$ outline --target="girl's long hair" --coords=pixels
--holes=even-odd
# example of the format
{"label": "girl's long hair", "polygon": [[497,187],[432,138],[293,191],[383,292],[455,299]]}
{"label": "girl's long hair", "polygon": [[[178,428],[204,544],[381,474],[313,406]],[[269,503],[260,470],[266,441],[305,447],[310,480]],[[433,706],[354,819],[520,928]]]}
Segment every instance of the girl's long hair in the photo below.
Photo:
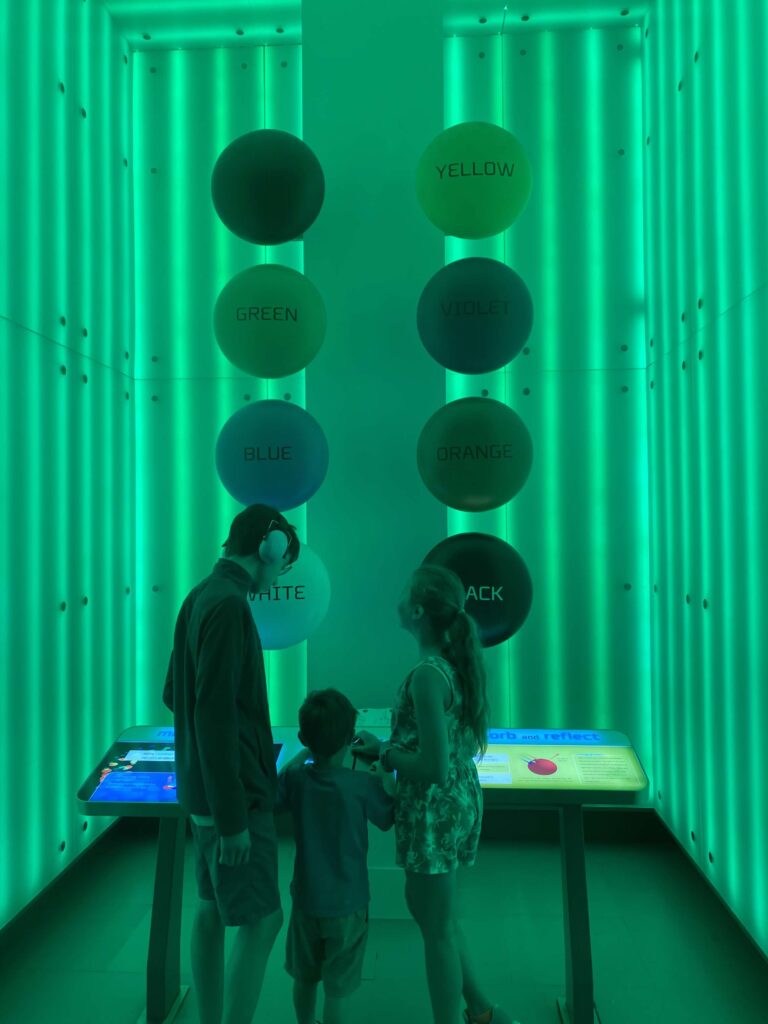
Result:
{"label": "girl's long hair", "polygon": [[457,615],[457,610],[464,607],[466,596],[464,585],[456,573],[442,566],[423,564],[413,575],[411,589],[411,603],[422,606],[437,635],[447,634],[441,646],[443,655],[455,669],[463,699],[461,718],[462,725],[473,733],[482,758],[487,750],[490,709],[487,697],[486,675],[477,625],[468,613]]}
{"label": "girl's long hair", "polygon": [[[437,634],[448,633],[442,647],[444,656],[455,669],[463,698],[461,724],[473,733],[482,757],[487,750],[490,713],[486,690],[486,676],[477,626],[468,614],[456,614],[458,609],[464,607],[466,591],[459,577],[452,571],[443,567],[425,564],[415,571],[411,583],[411,603],[423,606],[427,617]],[[351,742],[358,713],[346,696],[335,688],[310,692],[299,710],[299,724],[305,743],[315,755],[330,758],[344,745]]]}

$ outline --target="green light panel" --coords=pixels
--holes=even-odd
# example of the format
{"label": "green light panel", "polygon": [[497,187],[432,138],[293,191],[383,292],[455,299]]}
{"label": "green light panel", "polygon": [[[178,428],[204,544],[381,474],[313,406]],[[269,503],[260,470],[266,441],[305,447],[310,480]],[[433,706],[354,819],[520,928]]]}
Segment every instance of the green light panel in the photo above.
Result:
{"label": "green light panel", "polygon": [[683,847],[763,951],[768,950],[768,789],[764,766],[766,708],[765,577],[768,566],[765,541],[768,465],[764,440],[766,367],[763,342],[768,322],[768,217],[766,137],[768,82],[763,54],[768,36],[768,12],[747,0],[713,0],[712,4],[665,3],[648,19],[644,48],[646,274],[648,285],[648,384],[651,535],[654,762],[656,808]]}
{"label": "green light panel", "polygon": [[2,5],[0,16],[0,152],[0,263],[0,455],[4,487],[0,528],[0,658],[0,796],[4,810],[0,833],[0,926],[12,918],[78,857],[111,823],[106,819],[83,819],[76,805],[75,791],[101,750],[135,716],[133,477],[133,389],[125,353],[132,349],[133,313],[129,170],[129,72],[122,45],[104,11],[79,4],[33,0],[23,5]]}
{"label": "green light panel", "polygon": [[501,124],[522,140],[533,166],[533,192],[527,208],[509,231],[492,239],[469,242],[451,238],[446,240],[446,261],[479,255],[506,262],[525,279],[534,299],[534,328],[526,350],[505,370],[476,378],[448,373],[446,401],[484,393],[511,406],[525,421],[534,442],[534,465],[528,483],[506,508],[481,515],[449,511],[449,534],[477,529],[502,537],[523,555],[533,580],[534,600],[529,619],[508,644],[486,651],[490,699],[498,722],[517,728],[534,722],[554,728],[601,728],[626,732],[648,769],[652,762],[650,695],[649,596],[646,413],[644,386],[644,305],[642,185],[641,29],[624,24],[593,31],[584,29],[445,40],[445,126],[479,119]]}
{"label": "green light panel", "polygon": [[[254,264],[275,262],[303,272],[303,242],[273,247],[256,246],[238,239],[218,219],[211,198],[211,172],[221,151],[242,133],[275,127],[301,136],[301,50],[295,46],[136,52],[133,57],[133,130],[135,186],[137,445],[137,722],[148,723],[169,718],[160,698],[179,606],[189,590],[208,574],[221,554],[231,520],[243,508],[220,483],[215,464],[215,444],[225,421],[246,403],[289,395],[294,403],[304,406],[304,371],[284,380],[267,381],[244,375],[221,354],[213,330],[213,309],[219,292],[234,275]],[[286,651],[265,653],[272,725],[293,725],[297,708],[306,695],[306,642]],[[289,511],[288,517],[307,541],[305,508]]]}

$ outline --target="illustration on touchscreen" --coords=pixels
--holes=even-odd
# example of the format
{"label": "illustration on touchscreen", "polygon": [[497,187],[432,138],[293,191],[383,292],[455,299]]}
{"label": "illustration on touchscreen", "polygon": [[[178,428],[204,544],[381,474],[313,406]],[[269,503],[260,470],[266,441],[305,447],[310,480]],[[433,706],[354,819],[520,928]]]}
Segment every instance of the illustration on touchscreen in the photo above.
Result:
{"label": "illustration on touchscreen", "polygon": [[100,775],[99,782],[103,782],[105,777],[115,771],[128,771],[134,768],[135,761],[129,761],[124,757],[120,757],[117,761],[113,760],[111,761],[101,770]]}
{"label": "illustration on touchscreen", "polygon": [[558,767],[555,762],[547,758],[524,758],[523,760],[527,765],[529,770],[536,775],[545,776],[552,775],[558,771]]}

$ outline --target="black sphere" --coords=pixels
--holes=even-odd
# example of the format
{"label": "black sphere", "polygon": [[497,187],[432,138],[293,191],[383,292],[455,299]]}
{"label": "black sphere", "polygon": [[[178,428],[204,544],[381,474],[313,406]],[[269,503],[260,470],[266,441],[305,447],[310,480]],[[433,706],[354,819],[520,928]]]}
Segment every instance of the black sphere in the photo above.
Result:
{"label": "black sphere", "polygon": [[237,236],[254,244],[275,245],[299,238],[313,224],[321,209],[324,197],[324,176],[318,159],[305,143],[292,134],[277,130],[261,130],[248,133],[235,140],[220,154],[212,173],[212,197],[215,209],[224,224]]}

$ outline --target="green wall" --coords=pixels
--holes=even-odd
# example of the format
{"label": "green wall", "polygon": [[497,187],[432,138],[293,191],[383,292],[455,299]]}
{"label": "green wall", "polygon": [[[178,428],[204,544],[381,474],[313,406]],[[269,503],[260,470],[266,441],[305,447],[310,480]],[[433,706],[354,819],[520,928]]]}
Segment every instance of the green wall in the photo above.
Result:
{"label": "green wall", "polygon": [[85,818],[76,810],[75,791],[107,741],[136,717],[135,624],[136,605],[134,316],[130,146],[131,112],[129,46],[118,36],[105,11],[77,4],[35,1],[0,6],[0,440],[0,803],[0,925],[10,920],[109,826],[108,819]]}
{"label": "green wall", "polygon": [[655,807],[686,851],[765,952],[768,948],[768,786],[766,782],[764,726],[768,720],[765,623],[768,611],[764,587],[768,558],[764,534],[768,512],[764,342],[768,320],[768,216],[767,169],[768,78],[763,57],[768,34],[768,10],[744,0],[703,4],[669,3],[649,19],[643,97],[646,111],[645,182],[647,313],[647,383],[651,537],[654,762]]}

